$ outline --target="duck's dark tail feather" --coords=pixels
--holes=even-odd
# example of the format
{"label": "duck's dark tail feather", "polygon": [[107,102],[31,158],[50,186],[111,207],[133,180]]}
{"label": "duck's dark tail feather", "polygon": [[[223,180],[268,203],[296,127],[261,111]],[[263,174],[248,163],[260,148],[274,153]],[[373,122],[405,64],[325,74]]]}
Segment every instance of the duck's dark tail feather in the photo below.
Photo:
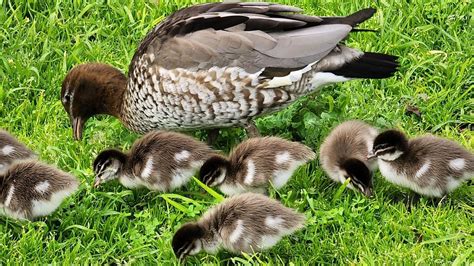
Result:
{"label": "duck's dark tail feather", "polygon": [[365,78],[378,79],[387,78],[393,76],[398,69],[399,65],[397,61],[398,57],[390,55],[378,53],[365,52],[361,57],[357,59],[352,62],[345,65],[341,68],[336,70],[330,71],[332,73],[339,76],[343,76],[347,78]]}
{"label": "duck's dark tail feather", "polygon": [[348,16],[344,17],[322,17],[323,21],[322,20],[321,24],[345,24],[353,26],[351,27],[356,27],[356,26],[372,17],[376,11],[376,9],[372,8],[367,8],[356,12]]}

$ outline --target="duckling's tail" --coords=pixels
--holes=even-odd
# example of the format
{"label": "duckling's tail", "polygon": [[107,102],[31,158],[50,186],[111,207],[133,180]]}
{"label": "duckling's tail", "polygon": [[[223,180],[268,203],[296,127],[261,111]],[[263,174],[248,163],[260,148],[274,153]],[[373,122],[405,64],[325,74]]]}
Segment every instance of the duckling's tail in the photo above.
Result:
{"label": "duckling's tail", "polygon": [[363,78],[380,79],[387,78],[393,76],[398,69],[399,65],[397,56],[390,55],[378,53],[365,52],[363,55],[351,62],[344,65],[340,68],[335,70],[329,71],[338,76],[342,76],[348,78]]}

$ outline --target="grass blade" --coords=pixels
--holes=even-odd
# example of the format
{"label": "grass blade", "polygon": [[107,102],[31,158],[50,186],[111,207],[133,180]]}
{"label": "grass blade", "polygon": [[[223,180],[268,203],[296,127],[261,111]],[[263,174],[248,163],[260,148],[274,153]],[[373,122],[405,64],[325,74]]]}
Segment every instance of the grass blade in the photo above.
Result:
{"label": "grass blade", "polygon": [[193,177],[193,178],[201,188],[202,188],[219,202],[223,201],[224,199],[225,198],[214,190],[203,183],[198,179],[195,177]]}
{"label": "grass blade", "polygon": [[184,213],[188,213],[189,212],[187,208],[183,205],[173,200],[172,200],[165,195],[160,195],[165,201],[177,209]]}

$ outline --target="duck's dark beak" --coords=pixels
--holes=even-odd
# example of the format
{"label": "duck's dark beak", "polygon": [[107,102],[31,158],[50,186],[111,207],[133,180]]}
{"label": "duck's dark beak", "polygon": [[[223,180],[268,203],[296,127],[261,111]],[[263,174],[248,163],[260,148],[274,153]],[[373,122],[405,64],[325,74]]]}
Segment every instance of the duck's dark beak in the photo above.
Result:
{"label": "duck's dark beak", "polygon": [[72,121],[73,135],[74,140],[81,140],[83,132],[85,121],[86,120],[81,117],[74,117],[70,120]]}

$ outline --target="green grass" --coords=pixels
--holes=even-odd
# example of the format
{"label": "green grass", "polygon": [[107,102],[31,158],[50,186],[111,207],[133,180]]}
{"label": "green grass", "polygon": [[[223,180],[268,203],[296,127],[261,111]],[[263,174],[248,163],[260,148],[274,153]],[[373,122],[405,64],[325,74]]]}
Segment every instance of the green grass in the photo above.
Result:
{"label": "green grass", "polygon": [[[73,142],[69,121],[59,99],[61,82],[68,70],[78,63],[94,61],[105,62],[126,70],[137,44],[153,26],[176,9],[199,1],[144,1],[88,1],[28,0],[11,2],[0,0],[0,127],[7,129],[40,154],[41,159],[72,173],[83,181],[79,192],[68,200],[51,216],[32,222],[20,222],[0,217],[0,264],[95,263],[177,264],[169,243],[173,233],[182,223],[196,218],[216,201],[193,181],[189,189],[173,192],[193,200],[183,200],[173,194],[166,196],[146,191],[131,191],[114,184],[108,184],[97,190],[92,189],[93,174],[90,166],[94,157],[100,150],[110,147],[128,148],[138,135],[127,131],[115,118],[101,117],[89,121],[83,142]],[[362,50],[384,52],[400,56],[401,70],[394,78],[380,81],[359,80],[327,87],[320,94],[307,97],[284,111],[256,121],[262,132],[300,140],[316,149],[332,127],[341,121],[352,118],[362,119],[382,128],[399,127],[413,136],[429,132],[453,139],[472,150],[474,146],[472,126],[474,122],[473,31],[473,4],[466,0],[430,1],[417,0],[409,1],[381,0],[374,4],[368,0],[349,1],[335,0],[288,0],[279,2],[301,6],[307,13],[327,15],[346,15],[364,7],[375,6],[379,12],[362,27],[379,29],[379,33],[353,33],[347,43]],[[439,206],[433,206],[425,199],[411,208],[392,199],[408,193],[386,182],[377,174],[375,182],[375,197],[368,200],[350,190],[336,196],[340,186],[329,181],[320,168],[317,161],[298,171],[289,184],[278,193],[283,203],[307,214],[308,227],[282,241],[271,250],[251,256],[235,256],[222,252],[216,256],[201,254],[190,259],[191,263],[217,264],[221,262],[232,262],[247,265],[266,263],[276,265],[292,263],[296,265],[322,263],[347,264],[397,264],[401,263],[418,264],[448,263],[469,264],[474,261],[473,195],[474,187],[466,184],[454,192]],[[222,131],[219,143],[224,150],[244,136],[243,131],[234,129]],[[406,105],[418,106],[422,117],[405,114]],[[169,203],[170,199],[180,204],[178,209]]]}

